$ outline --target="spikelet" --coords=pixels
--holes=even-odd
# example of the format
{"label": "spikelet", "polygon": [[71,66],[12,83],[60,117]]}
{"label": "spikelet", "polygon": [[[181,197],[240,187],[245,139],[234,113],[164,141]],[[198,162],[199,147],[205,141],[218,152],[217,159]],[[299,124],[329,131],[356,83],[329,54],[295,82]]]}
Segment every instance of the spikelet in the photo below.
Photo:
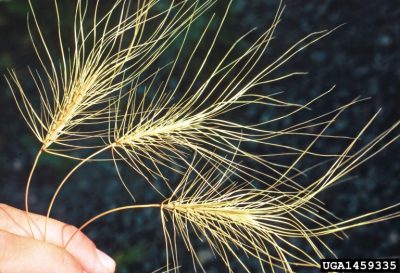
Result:
{"label": "spikelet", "polygon": [[[216,255],[222,259],[229,271],[234,272],[231,266],[234,259],[247,272],[253,272],[246,262],[248,256],[257,259],[261,272],[294,272],[297,267],[319,267],[318,259],[325,257],[326,253],[334,254],[324,240],[324,236],[335,235],[342,238],[346,229],[399,217],[399,204],[343,221],[325,209],[317,198],[320,193],[341,180],[355,168],[399,138],[387,139],[390,133],[399,126],[398,122],[363,148],[352,152],[357,141],[373,120],[368,123],[340,155],[328,155],[311,152],[313,146],[321,137],[333,137],[324,134],[340,113],[357,101],[352,102],[329,113],[278,131],[268,131],[267,125],[295,114],[307,108],[314,100],[304,105],[286,102],[273,95],[260,95],[256,90],[263,85],[302,73],[298,72],[279,76],[270,76],[300,51],[330,33],[326,31],[309,34],[268,65],[260,69],[261,58],[265,54],[284,10],[280,5],[270,28],[239,57],[233,57],[233,52],[247,34],[234,43],[209,75],[202,75],[209,62],[226,14],[205,55],[203,63],[197,65],[197,73],[189,75],[189,67],[193,65],[192,59],[206,38],[210,21],[180,73],[175,86],[168,85],[183,59],[182,54],[192,21],[208,7],[210,1],[184,8],[187,2],[173,3],[167,11],[153,17],[161,17],[162,24],[144,40],[145,23],[153,19],[148,14],[155,1],[140,5],[136,14],[129,15],[127,2],[121,0],[87,33],[84,29],[86,8],[78,1],[75,28],[75,48],[71,61],[64,56],[61,34],[59,38],[62,55],[61,71],[53,62],[39,28],[38,32],[50,64],[50,69],[41,57],[46,79],[32,72],[42,105],[42,113],[38,114],[27,97],[14,72],[10,72],[23,101],[18,105],[26,120],[46,151],[64,155],[65,151],[49,150],[50,145],[58,144],[71,148],[80,148],[81,142],[87,138],[109,138],[103,149],[110,149],[149,181],[148,173],[167,179],[160,170],[163,165],[179,173],[183,167],[188,169],[177,188],[169,187],[173,194],[161,204],[133,205],[110,210],[89,220],[81,228],[108,214],[126,209],[153,208],[160,209],[167,254],[166,272],[179,271],[177,236],[181,237],[193,258],[193,263],[204,269],[192,243],[193,235],[207,242]],[[223,119],[225,114],[250,104],[290,108],[289,113],[257,124],[244,124]],[[156,81],[163,68],[148,76],[147,68],[185,28],[184,40],[164,83],[157,86]],[[334,162],[323,175],[306,185],[296,181],[297,176],[308,171],[295,169],[306,155],[334,158]],[[274,143],[277,137],[291,136],[315,137],[305,149]],[[238,147],[254,143],[282,149],[280,154],[258,155]],[[236,157],[250,159],[260,164],[272,173],[264,176],[261,172],[236,161]],[[108,122],[109,129],[102,131],[77,131],[78,126]],[[267,158],[287,154],[295,155],[295,159],[290,165],[283,165]],[[54,195],[48,210],[48,217],[56,196],[68,177],[89,158],[82,160],[65,178]],[[124,36],[133,31],[132,42],[124,49]],[[302,250],[294,240],[302,240],[309,245],[310,251]],[[108,26],[114,14],[120,14],[116,27]],[[265,187],[261,189],[252,185],[254,181],[263,182]],[[318,135],[306,131],[310,129],[322,128]],[[191,158],[193,153],[202,159],[196,164]],[[180,15],[167,20],[175,8]],[[51,88],[50,98],[46,92],[46,80]],[[103,33],[98,36],[98,24],[103,24]],[[93,39],[93,46],[88,49],[86,41]],[[125,96],[127,84],[132,86]],[[93,157],[102,150],[95,150]],[[172,234],[167,225],[172,225]]]}
{"label": "spikelet", "polygon": [[[324,115],[314,118],[274,132],[267,126],[303,111],[326,93],[303,105],[282,101],[273,94],[261,94],[260,89],[269,83],[304,73],[298,72],[282,75],[272,76],[277,70],[299,52],[330,33],[332,31],[323,31],[311,34],[300,40],[268,65],[261,67],[261,60],[266,53],[282,14],[284,8],[280,5],[270,27],[242,54],[235,53],[240,43],[251,31],[238,39],[208,74],[206,67],[211,65],[215,58],[209,57],[215,55],[214,48],[228,12],[229,5],[217,31],[211,40],[207,39],[208,29],[213,22],[212,17],[187,60],[182,56],[186,46],[187,33],[185,33],[180,49],[168,73],[157,72],[146,78],[133,83],[131,94],[126,103],[121,104],[116,108],[127,107],[121,111],[122,118],[116,117],[114,123],[110,121],[110,134],[109,142],[118,158],[122,158],[136,171],[145,177],[160,176],[165,180],[169,180],[160,167],[167,167],[178,173],[188,166],[191,154],[196,153],[205,159],[217,164],[223,163],[220,168],[231,164],[230,159],[235,154],[243,160],[251,161],[269,170],[268,179],[275,180],[282,178],[288,180],[284,171],[286,167],[273,160],[278,155],[298,155],[304,152],[304,148],[279,144],[279,138],[289,136],[309,138],[314,135],[309,132],[329,123],[332,115],[342,110],[342,107]],[[232,114],[234,110],[241,109],[249,105],[265,107],[265,113],[271,106],[289,109],[285,114],[254,124],[244,121],[233,121],[226,118],[227,113]],[[246,149],[237,149],[239,142],[243,147],[255,144],[265,148],[279,148],[279,154],[257,154]],[[255,178],[265,174],[236,161],[234,165],[237,171],[247,175],[253,173]],[[203,57],[203,62],[199,64],[192,63],[193,57],[197,54],[199,49],[204,43],[208,45],[208,50]],[[163,75],[162,84],[157,85],[158,73]],[[327,156],[310,151],[306,153],[318,156]],[[319,137],[329,137],[327,134]]]}
{"label": "spikelet", "polygon": [[[400,123],[397,123],[364,147],[351,154],[352,148],[372,121],[354,138],[346,150],[338,155],[317,154],[311,149],[318,139],[331,136],[323,134],[341,112],[357,101],[352,102],[331,112],[278,131],[268,130],[268,125],[304,110],[318,98],[304,105],[282,101],[274,95],[258,94],[257,89],[266,84],[303,73],[299,72],[277,76],[271,76],[283,65],[299,52],[331,32],[323,31],[306,36],[266,66],[260,68],[261,58],[265,54],[284,10],[280,5],[270,28],[263,34],[238,58],[233,53],[247,33],[236,41],[208,76],[203,74],[213,55],[213,51],[227,13],[210,43],[203,62],[197,65],[197,73],[189,75],[189,68],[202,43],[206,40],[210,21],[180,72],[176,84],[170,85],[172,77],[179,69],[191,23],[211,5],[214,1],[172,2],[165,11],[149,15],[157,1],[139,2],[136,13],[130,14],[130,1],[117,0],[103,18],[97,18],[98,0],[95,5],[94,23],[87,28],[87,6],[79,0],[76,7],[74,34],[75,44],[70,53],[66,54],[60,29],[58,35],[61,63],[57,64],[45,41],[34,12],[34,21],[41,46],[34,44],[45,75],[31,71],[39,96],[41,106],[39,112],[30,100],[14,71],[10,71],[9,82],[22,115],[46,152],[66,157],[69,150],[88,148],[96,149],[92,155],[82,160],[61,182],[54,195],[48,210],[47,217],[60,190],[74,170],[102,151],[109,149],[150,181],[149,174],[167,179],[161,170],[163,166],[178,172],[183,168],[189,169],[176,189],[169,185],[172,195],[161,204],[139,205],[113,209],[90,220],[82,228],[95,220],[112,212],[133,208],[160,208],[168,261],[166,272],[179,271],[179,260],[177,252],[177,235],[181,236],[195,263],[202,267],[192,243],[192,232],[208,242],[215,254],[220,257],[231,273],[231,260],[236,260],[246,272],[251,272],[242,254],[257,259],[262,272],[282,269],[286,272],[293,272],[296,266],[318,267],[317,259],[332,251],[323,240],[326,235],[346,236],[341,232],[349,228],[386,220],[400,216],[397,205],[341,222],[323,208],[317,197],[319,193],[341,180],[344,176],[398,138],[398,135],[379,146]],[[225,119],[224,115],[249,104],[290,108],[289,113],[257,124],[244,124]],[[334,158],[334,163],[322,176],[305,186],[296,181],[297,176],[306,172],[295,168],[306,155]],[[152,74],[148,72],[151,65],[181,33],[184,37],[177,56],[164,82],[157,86],[156,81],[163,68]],[[305,149],[276,143],[276,138],[292,135],[298,137],[316,137]],[[238,147],[249,144],[260,144],[267,147],[281,148],[280,154],[259,155]],[[268,175],[235,160],[236,157],[254,161],[269,171]],[[295,155],[295,159],[290,165],[283,165],[268,158],[286,154]],[[292,239],[302,240],[308,243],[312,253],[299,248]],[[154,20],[160,23],[149,35],[145,24]],[[100,140],[101,145],[85,146],[86,140],[94,138]],[[264,190],[252,186],[253,181],[264,182]],[[28,213],[28,191],[33,167],[26,190],[25,205]],[[57,4],[55,0],[58,28],[61,24]],[[310,129],[323,128],[318,134],[306,132]],[[201,158],[199,165],[191,159],[193,154]],[[93,130],[98,124],[105,125],[108,129]],[[173,234],[168,230],[167,222],[172,222]],[[116,25],[112,23],[114,17],[118,18]],[[127,85],[132,87],[124,94]],[[108,137],[108,143],[101,142]]]}
{"label": "spikelet", "polygon": [[[269,186],[261,188],[254,184],[254,180],[244,180],[242,176],[237,174],[234,157],[228,167],[222,161],[217,164],[211,160],[205,163],[202,157],[195,154],[182,178],[170,196],[160,203],[148,204],[135,204],[114,208],[99,214],[84,223],[79,229],[80,231],[98,219],[119,211],[145,209],[159,209],[164,237],[167,263],[166,272],[179,272],[181,264],[178,253],[180,248],[178,244],[181,238],[192,257],[194,268],[199,267],[205,272],[200,258],[193,242],[196,238],[208,244],[215,255],[222,259],[229,272],[234,272],[233,267],[241,272],[283,272],[292,273],[301,268],[319,268],[319,259],[326,257],[336,257],[326,239],[334,235],[341,239],[346,237],[345,230],[400,217],[400,203],[345,220],[340,219],[326,208],[319,195],[336,184],[346,181],[346,176],[359,166],[399,139],[400,135],[396,133],[400,120],[364,146],[359,147],[357,143],[378,115],[378,112],[366,124],[338,156],[331,156],[331,160],[303,169],[302,173],[315,172],[315,168],[321,169],[320,175],[314,175],[305,181],[300,174],[294,174],[284,183],[277,181],[268,182]],[[332,120],[308,145],[308,150],[318,141],[320,136],[333,122]],[[306,154],[306,149],[291,166],[287,167],[287,173],[302,161]],[[338,112],[334,120],[340,117]],[[74,238],[73,234],[67,244]]]}
{"label": "spikelet", "polygon": [[[208,8],[212,1],[204,1],[203,3],[183,1],[176,3],[172,0],[163,11],[156,11],[157,0],[137,1],[137,12],[132,12],[131,1],[116,0],[101,18],[98,14],[100,1],[88,2],[77,0],[73,33],[74,45],[67,51],[61,28],[61,22],[58,4],[54,0],[58,29],[59,56],[55,56],[47,43],[40,27],[38,18],[30,1],[36,33],[30,29],[32,41],[44,73],[30,70],[40,102],[40,110],[36,109],[18,78],[14,69],[9,72],[9,83],[20,111],[31,130],[42,144],[42,149],[64,157],[70,150],[85,148],[88,139],[107,137],[106,125],[111,110],[109,104],[115,102],[115,93],[145,72],[188,24]],[[89,4],[94,5],[93,20],[89,20]],[[103,144],[93,141],[87,145],[96,149]],[[157,28],[148,30],[147,24],[157,22]]]}
{"label": "spikelet", "polygon": [[[179,263],[177,241],[178,236],[182,237],[187,250],[191,253],[195,267],[199,265],[204,272],[204,269],[192,243],[194,235],[209,244],[215,255],[220,257],[230,272],[233,272],[232,264],[237,264],[246,272],[254,272],[256,263],[248,264],[250,256],[258,261],[260,272],[296,272],[300,267],[319,268],[319,260],[329,255],[335,257],[334,253],[324,241],[328,234],[343,238],[347,235],[342,231],[355,227],[400,217],[400,203],[347,220],[341,220],[325,209],[322,202],[317,199],[317,195],[339,181],[355,168],[398,139],[399,135],[390,138],[390,134],[400,123],[393,126],[363,147],[353,152],[355,143],[370,124],[369,122],[328,169],[324,174],[307,185],[296,189],[284,187],[280,184],[274,184],[267,189],[260,189],[250,186],[251,183],[237,179],[231,169],[226,169],[224,173],[219,172],[218,166],[208,165],[197,168],[198,164],[191,164],[195,168],[188,171],[175,191],[161,206],[161,213],[169,268],[171,259],[174,269]],[[303,241],[303,248],[299,247],[299,241]],[[310,248],[304,249],[306,243]],[[172,226],[171,232],[168,226]]]}
{"label": "spikelet", "polygon": [[[119,0],[109,3],[111,6],[102,17],[98,15],[100,0],[88,1],[77,0],[76,5],[72,37],[74,38],[73,46],[66,49],[61,28],[61,19],[58,2],[54,0],[56,15],[56,24],[58,28],[57,39],[59,56],[55,56],[54,52],[48,44],[40,27],[38,17],[30,0],[29,1],[36,31],[29,31],[34,48],[42,67],[42,72],[29,70],[38,94],[39,108],[30,98],[14,70],[10,70],[7,80],[23,118],[42,146],[37,154],[27,180],[25,195],[25,206],[32,235],[33,235],[29,214],[28,196],[32,177],[42,152],[84,161],[89,160],[75,157],[69,152],[84,149],[94,149],[94,154],[108,148],[101,139],[108,136],[107,126],[109,117],[114,109],[109,107],[119,99],[118,93],[126,85],[134,81],[149,70],[151,65],[188,25],[211,6],[215,1],[170,1],[161,11],[157,11],[157,0],[137,1],[137,12],[132,12],[131,1]],[[158,23],[156,28],[147,27],[148,23]],[[89,20],[91,10],[93,20]],[[88,5],[93,5],[94,9],[90,9]]]}

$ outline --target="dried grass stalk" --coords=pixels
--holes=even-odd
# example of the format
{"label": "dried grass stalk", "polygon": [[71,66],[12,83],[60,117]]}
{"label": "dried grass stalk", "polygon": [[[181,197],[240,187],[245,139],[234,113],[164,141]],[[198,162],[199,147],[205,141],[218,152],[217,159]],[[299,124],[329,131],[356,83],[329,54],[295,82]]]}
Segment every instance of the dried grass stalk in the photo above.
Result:
{"label": "dried grass stalk", "polygon": [[[18,106],[27,124],[42,145],[28,179],[25,197],[25,205],[29,220],[28,195],[31,178],[40,155],[43,151],[56,155],[80,160],[61,182],[54,194],[48,209],[48,217],[58,194],[71,175],[81,166],[107,150],[111,151],[118,174],[127,191],[132,195],[118,171],[118,160],[122,159],[145,178],[161,195],[170,197],[158,204],[132,205],[113,209],[100,214],[85,223],[81,229],[98,219],[114,212],[130,209],[155,208],[160,210],[167,255],[166,272],[179,272],[177,238],[179,234],[192,256],[194,265],[203,268],[192,243],[192,237],[196,236],[208,243],[216,255],[222,259],[229,271],[233,272],[231,261],[236,260],[246,272],[252,272],[243,255],[257,259],[261,272],[281,270],[294,273],[296,267],[318,267],[318,258],[324,257],[326,252],[334,254],[324,240],[324,236],[332,234],[342,238],[346,229],[399,217],[399,204],[343,221],[326,210],[317,198],[320,193],[341,180],[351,171],[399,138],[390,136],[400,123],[395,124],[362,148],[355,150],[356,142],[376,118],[376,114],[355,137],[335,136],[325,133],[343,111],[360,100],[355,100],[330,112],[280,130],[271,130],[268,126],[305,110],[313,103],[328,92],[303,105],[284,101],[275,94],[259,94],[258,89],[267,84],[304,73],[298,72],[275,76],[275,72],[299,52],[329,34],[327,30],[309,34],[267,65],[259,65],[273,38],[284,8],[280,5],[270,27],[242,54],[233,56],[239,44],[251,31],[238,39],[207,75],[202,74],[213,60],[214,48],[226,17],[230,3],[217,30],[213,35],[202,63],[193,64],[194,58],[202,44],[207,42],[208,30],[213,21],[212,17],[186,60],[183,53],[192,22],[205,12],[214,1],[172,1],[164,11],[152,13],[156,0],[138,1],[136,12],[130,13],[130,1],[117,0],[103,17],[98,17],[99,0],[95,2],[93,22],[88,22],[88,4],[77,0],[73,34],[74,45],[67,55],[62,34],[58,4],[54,1],[57,16],[59,49],[61,60],[58,64],[45,40],[36,15],[31,4],[36,34],[30,31],[34,46],[44,73],[30,71],[39,95],[40,111],[34,106],[14,71],[10,71],[8,79]],[[290,108],[287,113],[269,120],[251,124],[228,120],[225,115],[249,105]],[[296,179],[309,171],[298,166],[307,155],[334,161],[323,175],[305,185]],[[351,141],[346,149],[338,154],[326,154],[314,152],[312,147],[322,138]],[[173,63],[152,72],[151,65],[178,38],[184,38]],[[253,144],[281,149],[278,154],[259,154],[241,148]],[[281,144],[277,140],[286,136],[308,139],[306,147],[299,147]],[[164,174],[165,167],[184,176],[176,188]],[[171,192],[163,193],[151,183],[154,176],[165,180]],[[69,152],[88,148],[93,152],[85,158],[74,158]],[[300,249],[293,239],[305,241],[310,247],[311,252]],[[274,159],[289,155],[294,158],[288,165]],[[258,164],[261,169],[248,166],[242,159]],[[147,26],[151,22],[158,22],[158,27],[149,30]],[[166,77],[160,85],[156,83],[166,70]],[[190,74],[192,65],[198,69],[196,73]],[[177,75],[175,84],[171,86],[173,75]]]}
{"label": "dried grass stalk", "polygon": [[[192,243],[194,236],[209,244],[214,254],[222,259],[229,272],[233,272],[232,265],[235,260],[245,272],[254,272],[254,262],[250,268],[248,262],[249,257],[256,258],[261,272],[296,272],[300,267],[320,268],[319,260],[327,255],[336,256],[324,239],[332,235],[342,238],[347,237],[344,230],[400,217],[399,203],[343,221],[324,208],[324,203],[317,199],[319,194],[335,184],[342,181],[346,175],[398,139],[398,135],[394,137],[389,136],[400,123],[391,127],[362,148],[354,151],[355,143],[370,124],[371,120],[354,140],[328,168],[323,175],[306,185],[291,188],[281,184],[273,183],[267,190],[253,187],[251,181],[243,181],[228,169],[222,174],[217,166],[203,165],[187,172],[171,197],[161,203],[161,214],[168,260],[177,273],[179,263],[177,241],[179,235],[183,240],[187,250],[191,253],[194,266],[198,265],[205,271]],[[305,250],[304,245],[310,247]]]}
{"label": "dried grass stalk", "polygon": [[[88,10],[89,1],[77,0],[73,28],[74,45],[67,51],[61,28],[61,18],[58,3],[54,1],[58,31],[59,56],[55,56],[47,43],[40,26],[38,17],[30,0],[29,0],[35,31],[29,31],[35,51],[42,66],[42,72],[29,70],[38,93],[40,109],[36,109],[14,70],[9,71],[8,81],[18,107],[26,123],[42,145],[36,157],[28,178],[25,195],[25,206],[28,215],[28,194],[32,177],[38,161],[43,152],[75,159],[69,152],[83,149],[95,149],[95,155],[106,146],[102,141],[108,134],[107,126],[109,117],[114,112],[110,105],[115,104],[120,90],[146,72],[152,64],[188,25],[212,5],[213,1],[192,2],[184,1],[176,2],[172,0],[164,10],[158,12],[155,8],[158,1],[153,0],[137,2],[137,10],[133,13],[130,1],[116,0],[103,17],[98,15],[100,0],[94,1],[93,20],[89,21]],[[151,22],[159,23],[155,29],[146,27]],[[101,124],[103,128],[97,129]]]}

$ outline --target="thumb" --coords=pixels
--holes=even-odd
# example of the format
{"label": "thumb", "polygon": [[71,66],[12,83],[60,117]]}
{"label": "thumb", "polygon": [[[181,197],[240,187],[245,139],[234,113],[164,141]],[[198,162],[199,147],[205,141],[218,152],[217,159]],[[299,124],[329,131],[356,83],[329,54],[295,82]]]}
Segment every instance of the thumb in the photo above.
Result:
{"label": "thumb", "polygon": [[75,260],[71,254],[60,247],[30,238],[23,237],[4,231],[0,231],[0,273],[52,273],[56,272],[65,273],[82,273],[84,272],[80,264]]}
{"label": "thumb", "polygon": [[[64,249],[79,263],[83,270],[89,273],[110,273],[115,272],[115,262],[105,254],[96,248],[95,244],[84,234],[75,227],[53,219],[48,219],[47,242],[52,245]],[[22,211],[4,204],[0,204],[0,230],[11,232],[14,234],[23,236],[19,238],[22,239],[29,237],[29,227],[26,215],[26,213]],[[39,238],[43,237],[43,230],[39,227],[44,227],[46,221],[46,217],[37,214],[29,213],[34,227],[35,238]],[[4,246],[4,244],[0,244],[0,255],[2,247],[7,249],[11,246]],[[72,238],[73,238],[66,249],[65,244]],[[3,273],[0,266],[0,273]],[[52,272],[59,272],[57,270]],[[39,243],[35,241],[34,243]]]}

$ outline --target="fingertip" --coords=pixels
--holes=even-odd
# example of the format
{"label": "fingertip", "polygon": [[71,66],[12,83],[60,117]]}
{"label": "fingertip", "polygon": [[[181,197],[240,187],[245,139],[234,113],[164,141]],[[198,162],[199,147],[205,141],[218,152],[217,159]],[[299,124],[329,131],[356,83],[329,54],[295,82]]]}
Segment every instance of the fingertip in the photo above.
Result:
{"label": "fingertip", "polygon": [[96,249],[97,255],[99,260],[103,266],[107,271],[108,273],[112,273],[115,272],[116,264],[114,260],[112,258],[102,251],[98,249]]}
{"label": "fingertip", "polygon": [[66,250],[72,254],[82,265],[86,272],[91,273],[114,273],[115,271],[116,264],[114,260],[102,251],[96,248],[94,242],[77,228],[73,226],[69,225],[65,225],[62,230],[63,243],[69,242],[68,247],[67,245]]}
{"label": "fingertip", "polygon": [[[38,228],[34,228],[37,234],[37,238],[42,237],[42,232],[41,228],[47,223],[47,232],[46,240],[48,244],[58,248],[57,250],[63,251],[69,255],[71,259],[73,259],[83,270],[75,272],[98,273],[114,273],[116,266],[115,261],[102,251],[97,250],[95,243],[76,227],[50,218],[47,222],[45,216],[30,213],[32,223],[36,223]],[[5,249],[1,246],[9,245],[9,243],[3,243],[2,240],[7,240],[11,237],[17,236],[22,244],[25,239],[30,238],[31,245],[35,244],[44,243],[41,241],[37,241],[31,238],[26,230],[28,229],[25,212],[0,203],[0,213],[6,213],[7,217],[3,217],[8,221],[0,221],[0,257],[6,255],[11,254],[2,252],[4,250],[9,251],[9,248]],[[3,237],[1,231],[5,229]],[[13,247],[18,247],[14,243]]]}

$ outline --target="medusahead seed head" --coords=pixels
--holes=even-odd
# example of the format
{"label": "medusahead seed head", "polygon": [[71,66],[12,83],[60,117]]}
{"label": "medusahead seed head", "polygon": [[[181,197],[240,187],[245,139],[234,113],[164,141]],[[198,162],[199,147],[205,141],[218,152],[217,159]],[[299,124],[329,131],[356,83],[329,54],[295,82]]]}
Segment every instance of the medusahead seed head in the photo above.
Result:
{"label": "medusahead seed head", "polygon": [[[119,98],[118,94],[125,86],[130,84],[147,71],[177,36],[195,19],[212,5],[213,1],[171,2],[161,11],[157,11],[158,1],[151,0],[137,3],[136,8],[132,7],[130,1],[118,0],[113,3],[103,16],[99,15],[99,1],[95,2],[91,15],[85,1],[77,1],[73,26],[73,44],[68,46],[65,42],[67,36],[61,29],[62,13],[55,0],[56,24],[58,28],[59,55],[54,54],[54,49],[50,49],[40,28],[39,17],[30,1],[34,28],[30,31],[32,42],[42,67],[41,73],[30,71],[39,99],[39,108],[35,105],[25,90],[15,72],[11,69],[8,80],[19,109],[28,125],[42,145],[42,149],[65,157],[70,151],[89,148],[97,149],[105,143],[100,139],[107,138],[109,117],[114,114],[112,105],[116,104]],[[156,22],[158,24],[156,29],[147,26]]]}

